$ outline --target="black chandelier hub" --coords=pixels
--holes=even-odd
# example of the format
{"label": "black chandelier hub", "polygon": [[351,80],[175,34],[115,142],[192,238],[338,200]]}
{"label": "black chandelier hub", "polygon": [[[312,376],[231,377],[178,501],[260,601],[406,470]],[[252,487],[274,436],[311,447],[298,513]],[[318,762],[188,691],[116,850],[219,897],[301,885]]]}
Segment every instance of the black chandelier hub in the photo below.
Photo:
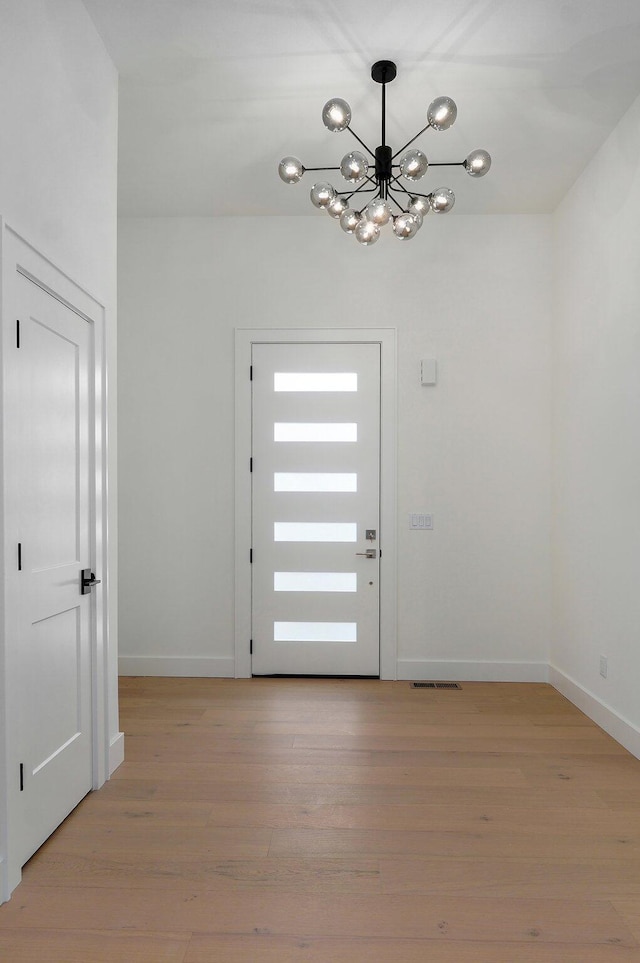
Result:
{"label": "black chandelier hub", "polygon": [[397,71],[395,63],[387,60],[383,60],[375,63],[371,69],[371,74],[372,78],[376,83],[383,84],[391,82],[395,79]]}
{"label": "black chandelier hub", "polygon": [[379,182],[388,183],[392,177],[392,148],[387,145],[381,145],[376,148],[375,155],[375,177]]}

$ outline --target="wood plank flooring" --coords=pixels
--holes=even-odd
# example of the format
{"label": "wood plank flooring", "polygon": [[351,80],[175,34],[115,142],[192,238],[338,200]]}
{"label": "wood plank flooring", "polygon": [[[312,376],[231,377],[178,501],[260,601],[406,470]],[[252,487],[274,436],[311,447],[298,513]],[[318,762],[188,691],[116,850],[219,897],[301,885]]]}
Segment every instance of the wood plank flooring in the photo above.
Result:
{"label": "wood plank flooring", "polygon": [[465,683],[461,690],[414,690],[409,683],[339,680],[126,679],[121,679],[121,723],[126,735],[126,762],[103,789],[88,796],[24,869],[22,884],[0,911],[0,960],[7,963],[413,963],[640,963],[640,763],[547,685]]}

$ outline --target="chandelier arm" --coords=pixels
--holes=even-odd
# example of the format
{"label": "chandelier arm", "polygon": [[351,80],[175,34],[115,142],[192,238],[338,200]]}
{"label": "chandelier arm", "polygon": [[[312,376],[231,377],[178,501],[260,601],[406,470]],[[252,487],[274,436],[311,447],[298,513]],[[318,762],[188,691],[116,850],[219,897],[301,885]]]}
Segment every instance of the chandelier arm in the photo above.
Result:
{"label": "chandelier arm", "polygon": [[345,194],[345,192],[338,192],[340,196],[344,196],[347,201],[353,197],[361,193],[363,194],[368,193],[373,193],[377,191],[377,187],[366,190],[362,190],[362,188],[349,194]]}
{"label": "chandelier arm", "polygon": [[422,129],[401,148],[397,152],[393,154],[392,159],[394,159],[416,140],[422,134],[432,126],[429,122],[423,129]]}
{"label": "chandelier arm", "polygon": [[408,191],[400,181],[399,178],[395,176],[391,178],[395,185],[394,189],[399,190],[408,195],[412,197],[413,192]]}
{"label": "chandelier arm", "polygon": [[466,160],[461,162],[429,162],[429,167],[439,167],[466,166]]}
{"label": "chandelier arm", "polygon": [[[377,182],[376,182],[374,177],[369,176],[363,181],[362,185],[349,194],[349,198],[361,192],[366,193],[370,192],[378,188]],[[364,190],[367,184],[371,184],[372,182],[375,186],[368,190]]]}
{"label": "chandelier arm", "polygon": [[348,126],[346,129],[350,131],[350,132],[369,154],[371,158],[375,160],[375,152],[370,149],[361,139],[355,132],[351,126]]}
{"label": "chandelier arm", "polygon": [[[374,177],[367,177],[366,181],[363,181],[362,184],[349,194],[348,194],[346,199],[348,200],[358,194],[373,194],[373,192],[378,190],[378,185]],[[375,186],[370,187],[366,190],[367,184],[372,184]],[[346,193],[346,191],[337,191],[341,195]]]}
{"label": "chandelier arm", "polygon": [[432,194],[425,194],[415,191],[410,191],[405,188],[396,176],[393,179],[395,185],[395,189],[399,190],[411,197],[417,197],[430,198]]}
{"label": "chandelier arm", "polygon": [[304,167],[304,172],[313,171],[339,171],[341,168],[338,166],[334,167]]}
{"label": "chandelier arm", "polygon": [[393,191],[389,188],[387,199],[392,201],[399,209],[403,213],[407,213],[407,210],[403,208],[396,198],[393,196]]}

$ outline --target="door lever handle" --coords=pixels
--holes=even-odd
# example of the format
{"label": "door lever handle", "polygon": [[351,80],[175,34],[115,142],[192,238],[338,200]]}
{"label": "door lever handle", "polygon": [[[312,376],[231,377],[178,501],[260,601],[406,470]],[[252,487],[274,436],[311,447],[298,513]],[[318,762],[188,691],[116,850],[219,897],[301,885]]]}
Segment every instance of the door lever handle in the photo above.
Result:
{"label": "door lever handle", "polygon": [[89,569],[85,569],[81,571],[81,594],[83,595],[90,594],[92,587],[101,583],[101,579],[96,579],[95,574]]}
{"label": "door lever handle", "polygon": [[360,552],[354,553],[358,556],[362,556],[367,558],[374,559],[377,557],[377,550],[374,548],[370,548],[364,552]]}

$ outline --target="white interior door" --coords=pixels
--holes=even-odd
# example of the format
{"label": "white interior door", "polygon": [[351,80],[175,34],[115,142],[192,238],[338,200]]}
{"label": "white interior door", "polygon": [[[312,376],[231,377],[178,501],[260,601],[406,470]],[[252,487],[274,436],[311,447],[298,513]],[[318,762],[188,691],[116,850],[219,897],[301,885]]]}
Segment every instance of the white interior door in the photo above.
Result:
{"label": "white interior door", "polygon": [[252,345],[252,674],[347,675],[378,676],[380,669],[379,623],[380,531],[380,344],[317,343]]}
{"label": "white interior door", "polygon": [[18,670],[21,693],[21,718],[17,737],[20,749],[21,781],[18,812],[20,857],[24,863],[92,787],[91,688],[92,596],[81,592],[81,571],[91,567],[92,551],[91,456],[93,433],[92,325],[22,275],[18,280],[22,310],[18,359],[22,392],[22,444],[19,575],[21,594]]}

